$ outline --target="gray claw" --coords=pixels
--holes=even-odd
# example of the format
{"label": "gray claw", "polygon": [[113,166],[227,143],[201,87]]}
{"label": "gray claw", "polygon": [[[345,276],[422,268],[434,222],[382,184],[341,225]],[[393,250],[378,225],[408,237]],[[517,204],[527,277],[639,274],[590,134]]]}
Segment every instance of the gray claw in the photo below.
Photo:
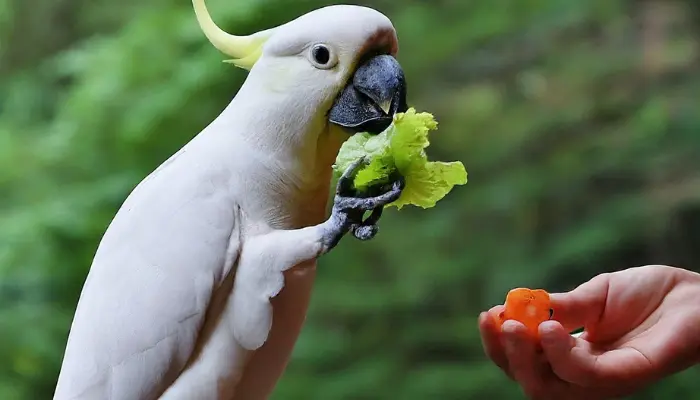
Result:
{"label": "gray claw", "polygon": [[378,225],[360,225],[356,226],[352,229],[353,236],[358,239],[364,241],[372,239],[377,234],[378,230]]}
{"label": "gray claw", "polygon": [[340,195],[336,196],[335,205],[340,209],[347,210],[351,209],[365,212],[373,210],[379,207],[382,207],[397,200],[400,196],[405,185],[405,182],[402,178],[393,183],[389,191],[383,194],[373,197],[361,198],[363,197],[347,197]]}
{"label": "gray claw", "polygon": [[363,157],[353,162],[344,172],[339,179],[336,190],[336,196],[347,196],[351,193],[354,186],[353,184],[354,178],[359,170],[368,163],[366,157]]}
{"label": "gray claw", "polygon": [[[353,182],[358,171],[368,163],[365,157],[352,163],[338,180],[331,218],[328,220],[329,228],[326,240],[328,249],[333,248],[345,233],[351,232],[354,237],[360,240],[370,240],[378,233],[378,222],[382,214],[384,206],[395,201],[400,197],[405,185],[405,179],[401,176],[393,176],[394,181],[387,190],[386,185],[369,188],[362,198],[355,190]],[[363,217],[366,211],[371,211],[371,215],[363,221]]]}
{"label": "gray claw", "polygon": [[359,224],[355,224],[351,226],[351,231],[356,238],[364,241],[372,239],[378,232],[378,222],[383,212],[384,207],[379,207],[371,211],[371,215],[366,219]]}

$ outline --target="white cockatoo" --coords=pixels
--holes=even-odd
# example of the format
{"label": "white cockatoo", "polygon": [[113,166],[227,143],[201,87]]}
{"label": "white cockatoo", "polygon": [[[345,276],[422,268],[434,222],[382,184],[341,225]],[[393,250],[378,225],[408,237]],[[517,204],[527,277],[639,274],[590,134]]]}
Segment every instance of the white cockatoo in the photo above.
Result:
{"label": "white cockatoo", "polygon": [[[58,400],[267,399],[284,370],[304,321],[314,279],[317,258],[331,250],[346,232],[365,240],[373,237],[383,206],[399,198],[404,185],[403,178],[360,197],[350,183],[362,160],[351,166],[339,180],[330,217],[327,211],[333,162],[343,141],[356,132],[378,133],[389,127],[395,113],[407,111],[405,77],[395,57],[398,48],[396,32],[388,17],[370,8],[343,5],[320,8],[283,25],[247,36],[234,36],[223,31],[211,20],[203,0],[193,0],[197,21],[211,44],[250,72],[235,98],[209,126],[148,176],[130,193],[101,240],[77,305],[54,398]],[[363,221],[365,211],[373,213]]]}

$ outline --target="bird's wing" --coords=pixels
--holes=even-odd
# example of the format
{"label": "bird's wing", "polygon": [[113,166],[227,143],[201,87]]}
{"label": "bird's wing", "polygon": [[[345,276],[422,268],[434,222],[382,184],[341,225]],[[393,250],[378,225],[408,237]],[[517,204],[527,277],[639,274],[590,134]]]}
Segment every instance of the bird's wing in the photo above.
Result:
{"label": "bird's wing", "polygon": [[182,370],[193,350],[208,306],[213,293],[232,268],[240,248],[238,209],[222,187],[226,179],[225,173],[196,162],[181,151],[153,173],[134,190],[118,212],[101,241],[82,291],[73,322],[54,399],[60,400],[77,399],[145,400],[157,398]]}

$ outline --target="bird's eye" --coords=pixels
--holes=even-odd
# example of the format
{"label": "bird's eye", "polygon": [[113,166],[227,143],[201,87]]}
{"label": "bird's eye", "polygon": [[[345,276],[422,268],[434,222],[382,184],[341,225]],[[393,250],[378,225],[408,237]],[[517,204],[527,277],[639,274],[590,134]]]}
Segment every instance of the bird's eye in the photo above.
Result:
{"label": "bird's eye", "polygon": [[330,52],[327,47],[320,45],[313,47],[313,53],[314,61],[319,64],[323,65],[327,64],[330,60]]}
{"label": "bird's eye", "polygon": [[331,68],[336,65],[336,61],[334,55],[329,47],[325,45],[321,44],[316,44],[311,49],[310,55],[311,60],[315,67],[322,69],[327,69]]}

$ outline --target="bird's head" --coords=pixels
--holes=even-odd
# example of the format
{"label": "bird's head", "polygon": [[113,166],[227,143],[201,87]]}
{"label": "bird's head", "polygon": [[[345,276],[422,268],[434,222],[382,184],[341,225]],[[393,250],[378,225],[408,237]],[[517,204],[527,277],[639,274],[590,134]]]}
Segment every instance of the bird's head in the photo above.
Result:
{"label": "bird's head", "polygon": [[291,115],[312,114],[324,118],[325,123],[339,126],[350,132],[380,133],[390,125],[395,113],[407,111],[405,75],[396,59],[398,44],[396,32],[390,20],[380,12],[366,7],[345,5],[324,7],[305,14],[285,24],[247,36],[235,36],[220,29],[210,17],[203,0],[193,0],[198,22],[209,41],[220,51],[234,59],[229,62],[250,71],[248,79],[257,81],[256,90],[262,90],[270,98],[286,98],[295,100],[283,104],[289,107],[290,123],[304,123]]}

